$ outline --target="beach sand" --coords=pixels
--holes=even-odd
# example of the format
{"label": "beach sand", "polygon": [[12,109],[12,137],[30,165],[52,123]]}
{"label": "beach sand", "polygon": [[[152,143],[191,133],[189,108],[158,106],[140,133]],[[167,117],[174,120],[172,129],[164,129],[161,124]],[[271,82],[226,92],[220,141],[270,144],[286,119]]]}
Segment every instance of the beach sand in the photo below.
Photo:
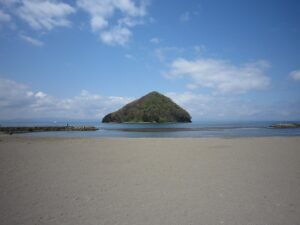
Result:
{"label": "beach sand", "polygon": [[296,225],[300,223],[300,137],[234,138],[230,139],[214,138],[158,139],[84,138],[45,138],[13,136],[0,136],[0,224],[9,225],[100,225],[104,224],[137,225],[216,225],[220,224],[237,225]]}

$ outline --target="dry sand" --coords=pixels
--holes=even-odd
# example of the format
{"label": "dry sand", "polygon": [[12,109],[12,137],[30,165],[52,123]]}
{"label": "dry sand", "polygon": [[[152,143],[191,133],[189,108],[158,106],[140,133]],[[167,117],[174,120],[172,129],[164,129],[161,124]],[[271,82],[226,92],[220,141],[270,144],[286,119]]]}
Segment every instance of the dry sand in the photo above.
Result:
{"label": "dry sand", "polygon": [[237,225],[300,225],[300,137],[245,138],[225,139],[212,138],[202,139],[122,139],[80,138],[41,138],[0,136],[0,225],[32,225],[36,224],[51,225],[100,225],[104,224],[141,225],[201,225],[216,225],[220,224]]}

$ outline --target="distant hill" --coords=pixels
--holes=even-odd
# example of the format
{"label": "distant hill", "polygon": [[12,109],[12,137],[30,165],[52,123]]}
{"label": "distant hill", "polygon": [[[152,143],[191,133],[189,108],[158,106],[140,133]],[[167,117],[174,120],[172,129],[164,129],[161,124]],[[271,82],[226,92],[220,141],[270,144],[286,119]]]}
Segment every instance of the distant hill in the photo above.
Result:
{"label": "distant hill", "polygon": [[169,98],[157,92],[150,92],[150,93],[126,105],[120,109],[115,112],[110,113],[105,116],[102,120],[103,123],[115,122],[116,123],[147,123],[145,122],[154,123],[177,122],[191,122],[191,117],[188,112],[179,106],[175,103]]}

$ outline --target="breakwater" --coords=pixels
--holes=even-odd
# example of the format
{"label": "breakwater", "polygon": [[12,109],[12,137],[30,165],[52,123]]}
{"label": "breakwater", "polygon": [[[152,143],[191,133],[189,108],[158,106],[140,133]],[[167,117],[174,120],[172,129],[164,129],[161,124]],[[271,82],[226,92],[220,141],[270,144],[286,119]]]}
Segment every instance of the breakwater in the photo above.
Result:
{"label": "breakwater", "polygon": [[93,126],[35,126],[31,127],[25,126],[23,127],[0,127],[0,132],[8,134],[23,133],[39,132],[66,131],[95,131],[99,129]]}

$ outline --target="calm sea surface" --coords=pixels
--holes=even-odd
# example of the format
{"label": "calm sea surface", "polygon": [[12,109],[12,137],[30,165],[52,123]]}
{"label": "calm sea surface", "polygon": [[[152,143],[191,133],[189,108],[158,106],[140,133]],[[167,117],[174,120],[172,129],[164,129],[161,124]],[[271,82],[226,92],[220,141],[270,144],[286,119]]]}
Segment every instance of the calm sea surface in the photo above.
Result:
{"label": "calm sea surface", "polygon": [[[273,124],[287,122],[285,121],[274,121],[252,122],[223,122],[219,121],[217,122],[204,122],[182,123],[154,124],[104,124],[100,122],[1,122],[1,126],[64,126],[68,125],[79,126],[85,125],[86,126],[94,126],[100,129],[97,131],[92,131],[80,132],[76,131],[60,132],[41,132],[22,134],[18,134],[16,135],[29,136],[40,136],[63,137],[252,137],[275,136],[300,136],[300,128],[282,129],[268,128]],[[288,121],[291,122],[298,122],[296,121]]]}

